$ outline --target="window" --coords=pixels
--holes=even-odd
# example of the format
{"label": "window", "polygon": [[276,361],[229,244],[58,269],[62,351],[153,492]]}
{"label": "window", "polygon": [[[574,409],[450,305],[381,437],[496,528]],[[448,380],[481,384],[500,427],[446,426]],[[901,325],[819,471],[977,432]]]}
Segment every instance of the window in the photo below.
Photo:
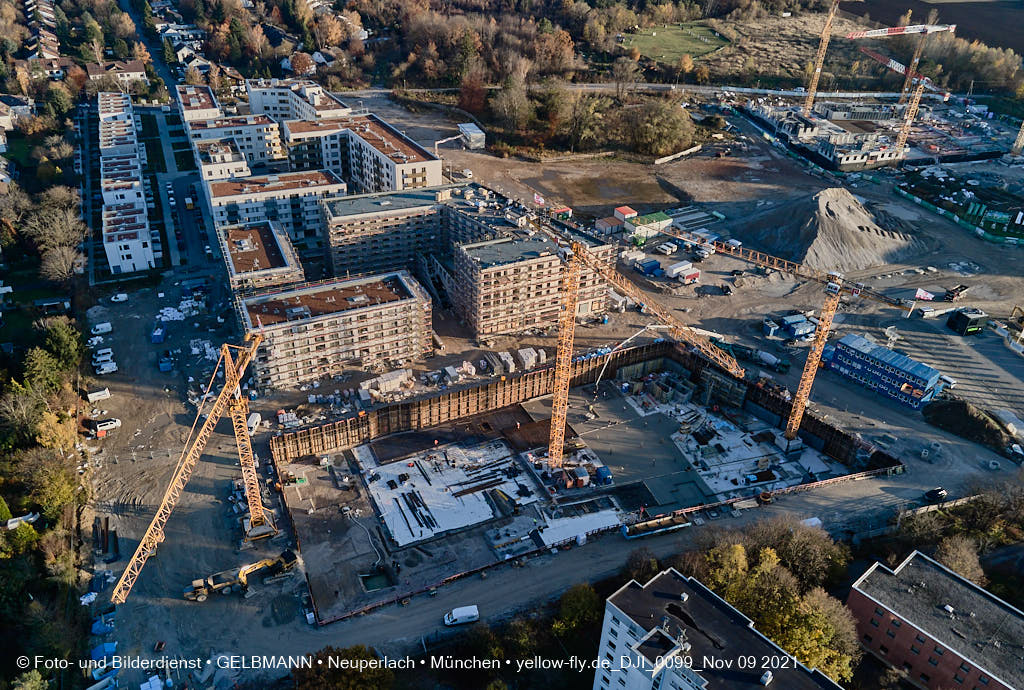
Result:
{"label": "window", "polygon": [[615,642],[609,641],[607,647],[611,650],[615,650],[616,648]]}
{"label": "window", "polygon": [[871,635],[865,633],[862,638],[865,643],[871,643],[873,639]]}
{"label": "window", "polygon": [[605,656],[608,661],[613,661],[613,655],[607,652]]}
{"label": "window", "polygon": [[920,652],[920,648],[916,646],[912,645],[911,645],[910,649],[913,654],[919,654]]}
{"label": "window", "polygon": [[885,645],[880,645],[878,650],[884,654],[888,654],[889,650]]}
{"label": "window", "polygon": [[885,613],[884,611],[879,608],[876,607],[874,611],[875,615],[879,616],[880,617],[884,617]]}
{"label": "window", "polygon": [[962,663],[959,668],[966,673],[970,671],[971,670],[969,666],[965,663]]}
{"label": "window", "polygon": [[928,663],[933,666],[937,666],[938,662],[938,660],[934,657],[929,657]]}
{"label": "window", "polygon": [[618,682],[621,686],[625,687],[626,683],[625,679],[621,677],[618,680]]}
{"label": "window", "polygon": [[980,675],[978,681],[983,685],[988,685],[990,678],[984,675]]}
{"label": "window", "polygon": [[610,680],[608,676],[602,676],[602,685],[606,686],[609,684]]}
{"label": "window", "polygon": [[924,637],[920,635],[916,635],[915,637],[916,641],[920,643],[924,643],[926,641]]}
{"label": "window", "polygon": [[924,673],[920,673],[920,679],[921,681],[926,683],[930,681],[930,676]]}
{"label": "window", "polygon": [[901,621],[897,619],[893,619],[891,622],[891,625],[896,628],[898,628],[902,625]]}
{"label": "window", "polygon": [[888,630],[886,633],[887,636],[891,638],[895,638],[895,632],[892,630]]}
{"label": "window", "polygon": [[879,628],[879,623],[877,620],[873,619],[870,620],[870,625],[877,628],[878,626]]}
{"label": "window", "polygon": [[962,684],[964,682],[965,678],[960,674],[956,674],[955,676],[954,674],[954,679],[958,684]]}
{"label": "window", "polygon": [[944,653],[943,649],[937,646],[933,649],[935,654],[940,656],[944,654]]}

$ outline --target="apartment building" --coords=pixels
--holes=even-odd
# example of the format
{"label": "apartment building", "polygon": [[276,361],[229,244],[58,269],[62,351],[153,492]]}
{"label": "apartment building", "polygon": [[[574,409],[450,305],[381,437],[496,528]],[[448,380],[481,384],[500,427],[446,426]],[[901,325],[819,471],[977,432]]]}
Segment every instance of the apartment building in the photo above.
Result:
{"label": "apartment building", "polygon": [[906,680],[915,686],[932,690],[959,688],[966,690],[1008,690],[1024,688],[1024,664],[1021,660],[1024,649],[1024,613],[925,555],[915,551],[893,570],[876,562],[853,585],[846,603],[856,619],[862,647],[885,663],[904,672]]}
{"label": "apartment building", "polygon": [[[450,296],[457,312],[470,324],[476,336],[518,333],[533,328],[544,328],[556,325],[560,306],[559,291],[562,258],[567,250],[542,235],[519,229],[496,239],[457,245],[454,254],[454,266]],[[584,268],[581,273],[577,317],[597,315],[607,310],[608,290],[602,278],[592,270]],[[600,260],[609,266],[614,266],[614,248],[591,236],[576,231],[572,238],[581,242]]]}
{"label": "apartment building", "polygon": [[223,227],[218,230],[218,236],[226,266],[230,287],[237,293],[245,293],[304,282],[303,269],[289,239],[276,223],[261,222],[244,225]]}
{"label": "apartment building", "polygon": [[270,221],[276,222],[286,232],[298,250],[314,250],[322,246],[324,216],[321,199],[346,193],[346,185],[336,174],[328,170],[322,170],[206,181],[205,198],[216,227]]}
{"label": "apartment building", "polygon": [[420,146],[414,141],[375,115],[374,114],[312,120],[290,120],[282,123],[282,132],[291,170],[330,169],[340,173],[353,190],[363,193],[396,191],[440,185],[443,181],[441,160]]}
{"label": "apartment building", "polygon": [[235,141],[250,167],[255,168],[287,159],[281,141],[279,124],[266,115],[243,115],[204,120],[196,120],[188,123],[187,129],[192,142],[203,140],[231,138]]}
{"label": "apartment building", "polygon": [[607,598],[598,655],[599,668],[595,672],[592,690],[754,690],[768,687],[783,690],[839,690],[840,686],[816,669],[808,669],[755,628],[752,621],[697,580],[688,578],[671,568],[661,572],[643,585],[633,579]]}
{"label": "apartment building", "polygon": [[121,204],[126,203],[145,204],[145,196],[142,178],[142,169],[141,164],[137,156],[133,154],[101,156],[100,160],[100,184],[103,204]]}
{"label": "apartment building", "polygon": [[190,85],[178,84],[176,88],[179,111],[185,123],[221,118],[223,113],[211,88],[204,85]]}
{"label": "apartment building", "polygon": [[99,123],[100,187],[103,204],[101,212],[101,233],[104,251],[111,272],[116,275],[155,268],[159,255],[149,223],[144,181],[142,170],[145,163],[145,148],[139,143],[133,109],[128,94],[103,92],[97,95]]}
{"label": "apartment building", "polygon": [[194,154],[200,174],[202,180],[215,180],[247,177],[251,176],[251,171],[248,165],[246,157],[242,154],[235,140],[230,138],[193,141]]}
{"label": "apartment building", "polygon": [[116,275],[146,270],[155,267],[155,259],[150,234],[146,203],[131,202],[127,203],[104,204],[101,215],[102,223],[103,246],[111,272]]}
{"label": "apartment building", "polygon": [[400,271],[355,279],[338,279],[291,289],[239,298],[241,326],[246,330],[261,329],[265,339],[252,365],[257,386],[264,389],[293,387],[356,367],[384,363],[397,367],[419,358],[432,350],[431,301],[428,294],[408,272]]}
{"label": "apartment building", "polygon": [[375,273],[402,267],[413,268],[418,258],[440,250],[442,241],[441,208],[451,196],[451,187],[441,187],[380,194],[371,194],[329,198],[324,200],[327,238],[331,266],[335,276]]}
{"label": "apartment building", "polygon": [[250,112],[254,114],[265,114],[278,121],[293,120],[311,120],[344,116],[351,113],[352,109],[321,86],[310,80],[246,79],[246,89],[249,100]]}

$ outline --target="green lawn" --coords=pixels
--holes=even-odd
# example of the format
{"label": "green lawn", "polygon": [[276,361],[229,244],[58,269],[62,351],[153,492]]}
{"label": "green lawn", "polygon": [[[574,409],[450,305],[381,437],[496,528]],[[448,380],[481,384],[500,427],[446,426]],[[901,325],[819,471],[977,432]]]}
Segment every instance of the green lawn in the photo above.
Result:
{"label": "green lawn", "polygon": [[29,159],[30,150],[32,145],[21,133],[16,130],[12,130],[7,132],[8,151],[4,154],[7,158],[16,162],[22,168],[35,167],[35,163]]}
{"label": "green lawn", "polygon": [[146,139],[159,138],[159,128],[157,122],[157,115],[150,113],[145,113],[140,116],[142,127],[141,138]]}
{"label": "green lawn", "polygon": [[165,162],[161,143],[159,139],[154,140],[144,140],[147,157],[147,166],[149,170],[160,173],[167,172],[166,162]]}
{"label": "green lawn", "polygon": [[180,171],[191,171],[197,169],[192,151],[191,149],[183,151],[175,151],[174,155],[177,168]]}
{"label": "green lawn", "polygon": [[635,46],[644,56],[668,65],[675,65],[684,54],[688,54],[694,59],[712,52],[728,44],[727,40],[715,35],[709,27],[699,23],[688,23],[681,25],[676,25],[647,28],[636,34],[627,34],[622,44],[627,50]]}

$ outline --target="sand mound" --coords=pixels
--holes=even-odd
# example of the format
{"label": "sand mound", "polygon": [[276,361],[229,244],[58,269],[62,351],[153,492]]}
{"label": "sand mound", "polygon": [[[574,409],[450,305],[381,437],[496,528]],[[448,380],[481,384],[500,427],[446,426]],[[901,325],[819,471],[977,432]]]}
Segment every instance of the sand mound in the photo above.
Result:
{"label": "sand mound", "polygon": [[898,218],[880,211],[873,214],[844,188],[830,188],[813,195],[785,203],[753,219],[748,228],[748,241],[771,253],[824,270],[853,271],[895,262],[926,250],[926,244],[905,231],[909,226]]}

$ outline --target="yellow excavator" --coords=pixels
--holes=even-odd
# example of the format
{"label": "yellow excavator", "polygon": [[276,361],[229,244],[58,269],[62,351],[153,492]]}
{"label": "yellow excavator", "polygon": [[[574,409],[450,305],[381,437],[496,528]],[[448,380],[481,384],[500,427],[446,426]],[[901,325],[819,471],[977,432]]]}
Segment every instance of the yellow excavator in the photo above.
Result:
{"label": "yellow excavator", "polygon": [[286,550],[277,557],[264,559],[244,566],[238,569],[230,569],[213,574],[204,579],[194,580],[189,587],[185,588],[183,595],[186,600],[201,602],[206,601],[210,594],[217,592],[226,595],[236,591],[244,594],[248,587],[248,578],[255,573],[266,570],[268,578],[288,572],[297,564],[297,557],[292,551]]}

